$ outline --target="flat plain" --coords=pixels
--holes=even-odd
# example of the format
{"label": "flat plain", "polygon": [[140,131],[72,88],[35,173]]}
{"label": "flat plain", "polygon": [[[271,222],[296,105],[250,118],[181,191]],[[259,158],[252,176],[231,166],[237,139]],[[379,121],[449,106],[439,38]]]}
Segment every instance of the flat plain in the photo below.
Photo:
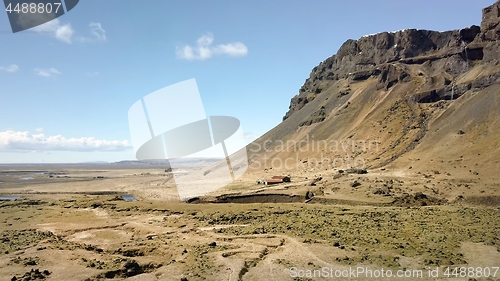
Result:
{"label": "flat plain", "polygon": [[[0,196],[20,196],[15,200],[0,201],[0,280],[124,280],[327,280],[332,278],[296,276],[300,270],[346,270],[359,267],[374,270],[422,270],[424,276],[404,279],[413,280],[467,280],[463,278],[447,278],[442,275],[447,267],[496,267],[500,265],[500,211],[496,196],[471,197],[440,195],[414,187],[422,179],[387,171],[370,171],[366,174],[323,175],[321,179],[315,174],[295,174],[290,183],[267,186],[257,184],[254,179],[271,175],[268,171],[250,174],[209,196],[186,202],[179,201],[172,175],[161,166],[97,164],[82,165],[2,165],[0,175]],[[428,270],[440,268],[440,278],[426,277]],[[124,201],[122,195],[132,195],[137,201]],[[372,280],[367,275],[359,275],[355,280]],[[495,276],[476,280],[500,280],[499,274]],[[350,185],[354,180],[362,184],[354,188]],[[377,187],[393,194],[379,193]]]}

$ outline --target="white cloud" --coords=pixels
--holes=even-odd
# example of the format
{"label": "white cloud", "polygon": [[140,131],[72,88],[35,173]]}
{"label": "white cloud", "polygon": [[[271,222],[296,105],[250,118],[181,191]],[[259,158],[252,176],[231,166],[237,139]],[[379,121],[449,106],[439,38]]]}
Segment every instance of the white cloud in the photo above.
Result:
{"label": "white cloud", "polygon": [[59,40],[67,43],[71,43],[72,37],[74,33],[74,31],[70,24],[68,23],[66,24],[61,26],[57,28],[57,29],[55,32],[55,37]]}
{"label": "white cloud", "polygon": [[98,41],[106,41],[106,32],[102,27],[101,23],[97,22],[91,22],[89,25],[91,29],[92,34],[95,36]]}
{"label": "white cloud", "polygon": [[54,68],[45,69],[35,68],[34,70],[38,76],[39,75],[45,77],[50,77],[54,75],[61,75],[62,73],[58,70]]}
{"label": "white cloud", "polygon": [[15,152],[24,152],[35,151],[39,152],[56,151],[73,151],[77,152],[108,151],[123,151],[131,149],[132,145],[127,140],[121,141],[117,141],[99,140],[92,137],[71,138],[67,138],[61,135],[50,136],[46,136],[42,133],[33,134],[28,131],[21,132],[12,130],[10,131],[0,132],[0,151]]}
{"label": "white cloud", "polygon": [[36,128],[35,131],[36,132],[40,133],[44,131],[44,128],[42,127],[38,127],[40,128]]}
{"label": "white cloud", "polygon": [[244,44],[240,42],[236,42],[236,43],[218,45],[214,50],[214,52],[222,54],[226,54],[232,56],[245,56],[248,52],[248,48]]}
{"label": "white cloud", "polygon": [[32,28],[32,30],[40,34],[48,35],[54,37],[59,40],[66,43],[71,44],[74,36],[75,32],[70,23],[62,24],[58,19],[54,19],[41,25]]}
{"label": "white cloud", "polygon": [[198,39],[197,42],[199,46],[208,46],[212,44],[214,40],[214,38],[213,34],[209,33],[207,33]]}
{"label": "white cloud", "polygon": [[246,45],[240,42],[236,42],[230,43],[225,44],[213,45],[214,37],[212,33],[208,33],[198,38],[196,46],[185,45],[177,48],[177,57],[182,59],[191,60],[205,60],[210,58],[214,55],[226,55],[234,57],[239,57],[244,56],[248,54],[248,49]]}
{"label": "white cloud", "polygon": [[19,71],[20,67],[15,64],[11,64],[11,65],[4,67],[5,66],[0,66],[0,70],[2,71],[11,72],[9,73],[14,73],[18,71]]}
{"label": "white cloud", "polygon": [[92,37],[85,37],[81,36],[76,38],[77,41],[83,43],[101,41],[106,41],[106,32],[102,26],[101,23],[97,22],[91,22],[89,25],[91,33],[92,33]]}
{"label": "white cloud", "polygon": [[[92,37],[76,36],[76,32],[73,28],[70,23],[63,24],[56,18],[45,23],[32,28],[31,30],[40,34],[45,35],[51,36],[62,42],[70,44],[75,41],[83,43],[87,42],[100,41],[106,41],[106,32],[102,26],[100,22],[92,22],[89,24],[90,30]],[[28,27],[31,22],[30,18],[20,16],[19,20]]]}

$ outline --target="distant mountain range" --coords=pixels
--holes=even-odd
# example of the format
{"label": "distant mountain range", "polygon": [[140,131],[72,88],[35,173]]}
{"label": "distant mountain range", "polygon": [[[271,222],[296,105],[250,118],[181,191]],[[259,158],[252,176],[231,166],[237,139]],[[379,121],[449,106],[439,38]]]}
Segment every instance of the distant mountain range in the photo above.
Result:
{"label": "distant mountain range", "polygon": [[180,165],[184,165],[189,166],[193,165],[195,166],[202,163],[211,163],[216,162],[222,160],[218,158],[189,158],[185,157],[180,159],[173,159],[169,160],[165,159],[161,159],[141,160],[142,161],[134,160],[126,160],[117,162],[109,163],[112,165],[138,165],[161,166],[170,166],[170,161],[174,161]]}

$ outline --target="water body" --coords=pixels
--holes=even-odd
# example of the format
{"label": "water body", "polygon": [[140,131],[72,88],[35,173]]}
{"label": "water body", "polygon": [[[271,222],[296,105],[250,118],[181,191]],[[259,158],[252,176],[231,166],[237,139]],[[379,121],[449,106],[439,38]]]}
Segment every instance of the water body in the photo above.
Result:
{"label": "water body", "polygon": [[33,180],[33,177],[23,177],[21,178],[19,179],[21,180]]}
{"label": "water body", "polygon": [[21,196],[11,195],[0,195],[0,201],[13,201],[21,198]]}
{"label": "water body", "polygon": [[137,201],[133,195],[126,194],[121,196],[125,201],[137,202],[135,201]]}

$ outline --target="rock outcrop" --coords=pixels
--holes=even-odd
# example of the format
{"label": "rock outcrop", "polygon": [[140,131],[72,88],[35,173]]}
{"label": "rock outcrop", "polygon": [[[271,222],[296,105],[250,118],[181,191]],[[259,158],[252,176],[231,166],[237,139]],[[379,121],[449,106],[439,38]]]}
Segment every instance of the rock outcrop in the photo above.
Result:
{"label": "rock outcrop", "polygon": [[484,57],[485,61],[492,61],[497,60],[500,56],[500,51],[499,53],[500,45],[500,1],[497,1],[495,4],[483,9],[483,13],[481,27],[481,33],[478,41],[485,43],[484,50]]}
{"label": "rock outcrop", "polygon": [[[350,79],[354,81],[361,81],[373,77],[378,77],[386,90],[396,83],[410,78],[403,68],[394,66],[396,62],[402,64],[422,64],[439,60],[446,59],[443,71],[450,74],[449,80],[467,71],[472,62],[482,60],[489,62],[496,60],[500,57],[499,51],[500,43],[500,0],[493,5],[484,9],[481,26],[473,26],[458,30],[441,32],[426,30],[409,29],[393,32],[385,32],[364,36],[357,40],[348,40],[341,46],[336,55],[331,56],[314,68],[297,95],[291,99],[289,110],[282,119],[285,120],[313,100],[327,89],[332,82],[342,79]],[[452,90],[448,89],[442,91],[447,92]]]}
{"label": "rock outcrop", "polygon": [[484,9],[483,8],[483,13],[481,27],[481,39],[485,41],[495,41],[500,40],[500,1],[494,4]]}

